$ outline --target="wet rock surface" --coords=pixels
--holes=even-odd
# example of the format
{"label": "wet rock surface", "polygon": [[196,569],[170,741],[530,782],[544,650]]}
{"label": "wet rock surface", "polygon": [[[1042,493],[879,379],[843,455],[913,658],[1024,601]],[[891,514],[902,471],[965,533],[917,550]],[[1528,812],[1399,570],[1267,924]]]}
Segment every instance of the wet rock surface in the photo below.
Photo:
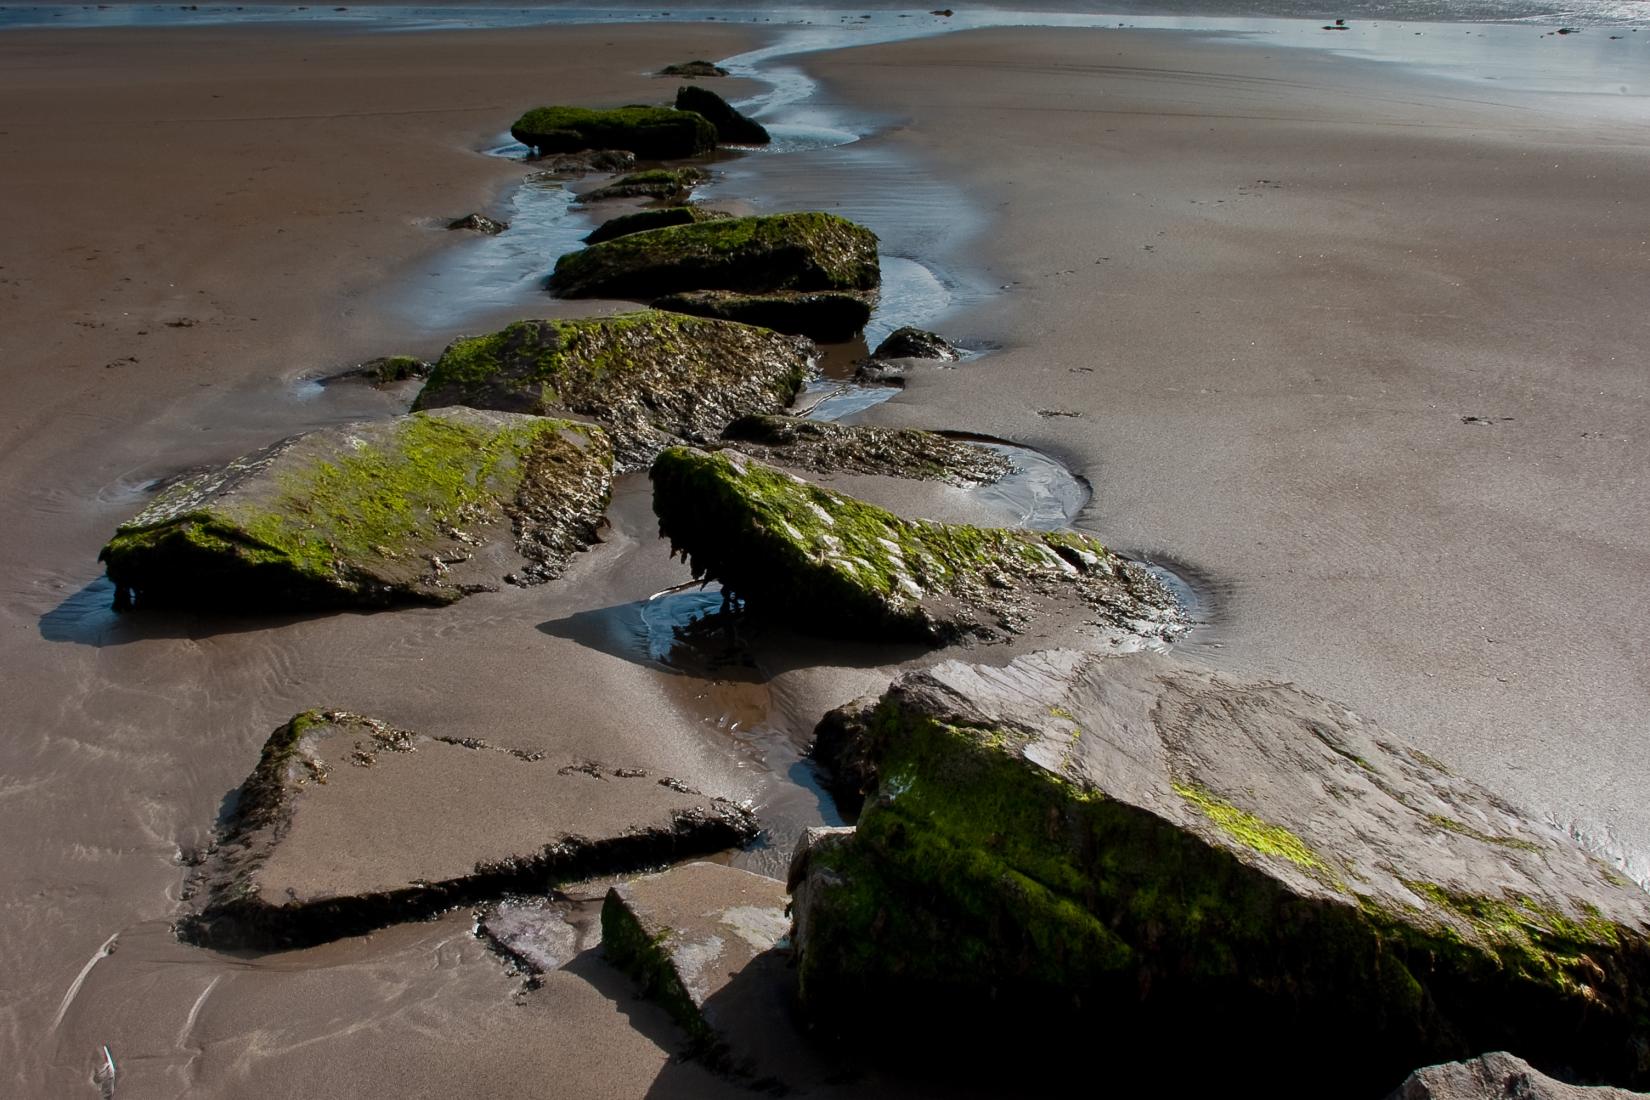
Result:
{"label": "wet rock surface", "polygon": [[943,337],[936,333],[911,327],[900,327],[879,343],[869,358],[873,361],[914,358],[947,361],[958,361],[962,357],[960,352]]}
{"label": "wet rock surface", "polygon": [[[1211,1075],[1270,1065],[1287,1034],[1292,1067],[1321,1094],[1384,1096],[1415,1066],[1493,1048],[1516,1049],[1536,1065],[1638,1087],[1650,1076],[1642,1027],[1650,997],[1650,897],[1569,839],[1341,707],[1286,684],[1248,682],[1153,654],[1107,657],[1056,650],[1023,657],[1000,669],[951,661],[902,678],[879,700],[844,717],[851,753],[870,792],[855,834],[815,845],[793,868],[801,990],[815,1016],[835,1027],[874,1029],[919,1008],[941,1031],[956,1014],[1011,1024],[1019,1010],[1037,1006],[1037,1027],[1103,1034],[1147,1059],[1199,1021],[1220,1021],[1198,1041]],[[1345,1057],[1348,1034],[1358,1035],[1357,1057]]]}
{"label": "wet rock surface", "polygon": [[1094,538],[1073,532],[1042,532],[907,520],[875,506],[820,487],[731,450],[710,453],[679,447],[664,451],[652,467],[653,501],[661,532],[687,560],[695,577],[717,581],[753,615],[784,618],[806,632],[889,641],[944,642],[1001,639],[1046,618],[1076,629],[1081,622],[1111,640],[1172,637],[1184,629],[1184,617],[1162,585],[1146,570],[1109,552]]}
{"label": "wet rock surface", "polygon": [[490,335],[457,340],[444,353],[416,401],[417,408],[463,405],[512,411],[573,413],[600,421],[612,439],[621,469],[645,466],[665,446],[680,440],[706,442],[716,439],[727,424],[745,414],[783,410],[796,397],[810,369],[812,347],[807,341],[749,326],[658,311],[642,311],[605,318],[521,321]]}
{"label": "wet rock surface", "polygon": [[548,288],[560,297],[611,297],[650,300],[672,293],[699,290],[726,290],[757,294],[781,291],[874,290],[880,283],[876,234],[850,221],[827,213],[808,212],[726,219],[636,233],[565,255],[558,260]]}
{"label": "wet rock surface", "polygon": [[117,589],[116,607],[174,606],[230,611],[449,602],[507,577],[525,583],[557,577],[571,555],[593,542],[611,487],[613,451],[605,432],[588,424],[516,414],[457,408],[323,429],[293,437],[230,464],[178,479],[118,530],[99,555]]}
{"label": "wet rock surface", "polygon": [[693,863],[613,886],[602,907],[602,942],[608,959],[634,977],[647,995],[660,1002],[702,1051],[725,1045],[724,1027],[740,1010],[738,990],[729,991],[734,982],[759,986],[758,999],[782,982],[789,956],[773,950],[789,932],[788,897],[784,883],[720,864]]}
{"label": "wet rock surface", "polygon": [[728,70],[710,62],[702,60],[695,60],[690,62],[672,64],[661,69],[656,75],[666,77],[697,78],[719,78],[728,76]]}
{"label": "wet rock surface", "polygon": [[581,952],[600,943],[600,925],[585,921],[572,905],[551,897],[522,897],[509,899],[487,906],[477,919],[477,934],[489,943],[531,982],[540,976],[563,967]]}
{"label": "wet rock surface", "polygon": [[742,418],[729,425],[721,437],[746,455],[770,463],[826,473],[848,472],[940,481],[966,487],[990,484],[1009,472],[1011,464],[1002,454],[927,431],[852,425],[780,415],[757,415]]}
{"label": "wet rock surface", "polygon": [[509,228],[508,223],[496,220],[478,213],[472,213],[448,223],[447,229],[452,230],[462,230],[473,231],[491,235],[496,235],[503,232]]}
{"label": "wet rock surface", "polygon": [[638,769],[556,760],[481,742],[424,735],[350,713],[309,711],[297,716],[269,737],[255,770],[239,790],[228,823],[188,886],[194,910],[180,925],[180,934],[194,942],[220,947],[287,948],[353,935],[396,921],[418,918],[454,906],[604,873],[617,873],[732,847],[755,835],[755,822],[747,810]]}
{"label": "wet rock surface", "polygon": [[662,168],[629,173],[603,186],[584,193],[579,198],[580,203],[589,203],[628,198],[646,198],[664,202],[685,202],[694,187],[707,181],[710,177],[708,172],[698,168],[686,167],[670,169]]}
{"label": "wet rock surface", "polygon": [[771,138],[765,127],[736,110],[720,96],[709,90],[689,85],[678,88],[675,105],[678,110],[695,112],[709,120],[716,129],[719,142],[731,144],[760,145],[771,143]]}
{"label": "wet rock surface", "polygon": [[430,362],[411,356],[397,355],[380,357],[365,361],[352,368],[321,380],[321,384],[328,385],[339,382],[358,382],[380,387],[389,386],[400,382],[427,377],[431,367]]}
{"label": "wet rock surface", "polygon": [[511,128],[512,138],[542,154],[571,153],[587,150],[623,149],[645,159],[666,160],[691,157],[711,150],[716,144],[716,128],[700,114],[667,108],[632,106],[604,110],[569,106],[548,106],[527,111]]}
{"label": "wet rock surface", "polygon": [[752,324],[790,334],[802,335],[823,343],[834,343],[849,340],[862,330],[871,317],[875,300],[870,293],[844,291],[786,292],[766,294],[751,294],[720,290],[702,290],[673,294],[654,300],[655,307],[684,313]]}
{"label": "wet rock surface", "polygon": [[1519,1058],[1505,1052],[1493,1052],[1470,1060],[1428,1067],[1412,1074],[1387,1100],[1641,1100],[1646,1094],[1606,1086],[1586,1087],[1568,1084],[1544,1075]]}
{"label": "wet rock surface", "polygon": [[[694,205],[682,205],[658,209],[647,209],[614,217],[604,222],[584,238],[586,244],[595,244],[643,231],[729,217],[726,213]],[[724,318],[736,320],[740,318]]]}
{"label": "wet rock surface", "polygon": [[527,178],[532,179],[557,179],[580,176],[593,173],[617,173],[631,170],[636,164],[636,155],[628,150],[616,149],[606,149],[575,153],[552,154],[532,159],[535,169]]}

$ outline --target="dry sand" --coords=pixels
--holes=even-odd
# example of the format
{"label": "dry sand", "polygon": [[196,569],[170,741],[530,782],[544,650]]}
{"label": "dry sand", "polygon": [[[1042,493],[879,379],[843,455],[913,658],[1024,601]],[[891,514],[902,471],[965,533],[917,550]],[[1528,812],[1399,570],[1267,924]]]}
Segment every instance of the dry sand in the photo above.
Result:
{"label": "dry sand", "polygon": [[[685,578],[654,540],[643,486],[620,494],[611,538],[556,585],[435,609],[224,626],[181,617],[117,621],[97,609],[95,550],[153,477],[328,420],[395,411],[396,395],[301,389],[294,377],[411,346],[363,301],[443,239],[434,220],[486,207],[521,170],[472,152],[525,106],[557,96],[616,103],[668,93],[643,70],[748,45],[727,27],[673,26],[375,36],[312,29],[8,32],[0,38],[0,196],[13,224],[0,240],[0,493],[5,513],[0,703],[0,1091],[22,1096],[81,1094],[105,1043],[121,1066],[119,1096],[337,1095],[672,1096],[743,1091],[670,1059],[680,1034],[592,955],[523,998],[458,915],[282,956],[230,958],[177,944],[178,848],[198,845],[270,730],[299,708],[337,705],[435,733],[634,760],[735,798],[773,796],[734,738],[694,737],[694,708],[761,710],[767,689],[658,677],[628,657],[612,609]],[[882,141],[975,189],[991,222],[962,258],[1008,290],[947,324],[951,334],[1005,344],[993,358],[918,382],[874,417],[1010,436],[1072,457],[1098,491],[1086,521],[1122,548],[1163,553],[1209,577],[1217,619],[1192,649],[1227,669],[1287,678],[1352,704],[1471,774],[1554,813],[1610,824],[1646,852],[1644,721],[1644,456],[1632,447],[1644,417],[1644,132],[1484,102],[1394,70],[1155,34],[986,32],[811,58],[838,98],[904,118]],[[776,680],[774,704],[812,713],[879,678],[865,669]]]}

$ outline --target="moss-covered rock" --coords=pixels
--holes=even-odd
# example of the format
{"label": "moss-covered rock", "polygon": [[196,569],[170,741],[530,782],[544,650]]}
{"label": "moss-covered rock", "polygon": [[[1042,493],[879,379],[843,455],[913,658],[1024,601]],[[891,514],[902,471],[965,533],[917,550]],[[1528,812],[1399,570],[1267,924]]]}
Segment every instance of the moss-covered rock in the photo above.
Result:
{"label": "moss-covered rock", "polygon": [[648,230],[726,218],[729,214],[695,205],[681,205],[671,207],[646,209],[612,218],[604,222],[584,238],[586,244],[595,244]]}
{"label": "moss-covered rock", "polygon": [[690,85],[678,88],[675,105],[678,110],[695,112],[709,120],[716,129],[719,142],[732,144],[761,145],[771,143],[771,136],[761,124],[739,112],[718,95],[706,89]]}
{"label": "moss-covered rock", "polygon": [[717,78],[729,76],[728,69],[700,59],[687,62],[668,65],[654,75],[665,77],[698,78]]}
{"label": "moss-covered rock", "polygon": [[844,424],[785,415],[752,415],[733,422],[721,436],[743,453],[762,460],[823,473],[848,472],[947,482],[969,488],[995,482],[1013,468],[1007,458],[995,451],[927,431]]}
{"label": "moss-covered rock", "polygon": [[632,106],[609,109],[596,109],[568,106],[546,106],[525,112],[510,129],[513,138],[543,154],[574,152],[592,149],[624,149],[644,158],[661,160],[691,157],[711,150],[716,144],[716,128],[699,114],[667,108]]}
{"label": "moss-covered rock", "polygon": [[551,292],[569,298],[600,296],[649,300],[674,292],[712,289],[759,293],[781,291],[872,290],[881,283],[875,236],[868,228],[820,211],[725,219],[635,233],[560,257],[549,282]]}
{"label": "moss-covered rock", "polygon": [[580,202],[587,203],[626,198],[647,198],[665,202],[684,202],[695,187],[711,178],[704,170],[691,167],[669,169],[661,168],[629,173],[608,184],[584,193],[579,198]]}
{"label": "moss-covered rock", "polygon": [[662,534],[689,563],[695,577],[717,581],[754,614],[783,619],[800,630],[842,636],[938,643],[967,637],[992,638],[1013,632],[1045,613],[1074,606],[1111,629],[1135,636],[1170,637],[1184,629],[1183,616],[1161,584],[1142,568],[1113,554],[1093,538],[1072,532],[1040,532],[907,520],[868,503],[814,485],[732,451],[706,452],[674,447],[662,453],[652,468],[653,504]]}
{"label": "moss-covered rock", "polygon": [[873,297],[870,293],[847,291],[781,292],[766,294],[752,294],[720,290],[703,290],[671,294],[655,300],[655,308],[758,325],[781,332],[803,335],[823,343],[835,343],[852,339],[869,321],[873,307]]}
{"label": "moss-covered rock", "polygon": [[1114,658],[1053,651],[994,668],[951,662],[905,677],[844,725],[858,743],[848,755],[871,787],[856,833],[804,853],[792,870],[802,995],[827,1026],[885,1027],[915,1011],[942,1028],[960,1020],[996,1035],[1032,1009],[1045,1037],[1062,1023],[1148,1063],[1195,1031],[1203,1067],[1225,1076],[1240,1062],[1276,1067],[1281,1057],[1314,1095],[1383,1096],[1414,1066],[1488,1049],[1513,1048],[1535,1063],[1631,1085],[1650,1081],[1650,897],[1563,835],[1340,707],[1288,685],[1247,682],[1150,654]]}
{"label": "moss-covered rock", "polygon": [[445,602],[497,583],[495,543],[511,549],[522,567],[508,579],[524,582],[555,577],[571,555],[593,541],[611,486],[613,452],[605,433],[589,424],[469,409],[451,409],[375,422],[351,424],[299,435],[218,469],[176,481],[119,530],[99,555],[117,589],[116,607],[183,606],[212,610],[252,610]]}
{"label": "moss-covered rock", "polygon": [[458,404],[516,412],[577,414],[597,419],[610,434],[623,469],[647,465],[662,447],[679,440],[705,442],[716,439],[727,424],[745,414],[783,410],[794,399],[810,371],[812,348],[806,341],[749,326],[655,311],[641,311],[607,318],[521,321],[493,334],[457,340],[442,354],[414,405],[420,410]]}

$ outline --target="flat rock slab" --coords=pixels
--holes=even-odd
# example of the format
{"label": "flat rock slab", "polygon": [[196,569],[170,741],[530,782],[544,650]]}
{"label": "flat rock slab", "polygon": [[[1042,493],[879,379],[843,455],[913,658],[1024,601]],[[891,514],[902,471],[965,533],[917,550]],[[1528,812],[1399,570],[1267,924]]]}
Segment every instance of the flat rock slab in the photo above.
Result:
{"label": "flat rock slab", "polygon": [[1101,633],[1130,641],[1173,637],[1185,629],[1184,615],[1156,578],[1084,534],[976,527],[907,519],[761,463],[730,449],[710,453],[677,447],[663,452],[652,468],[653,503],[662,533],[688,561],[695,577],[717,581],[753,613],[783,619],[805,632],[884,641],[948,642],[969,638],[993,640],[1056,617],[1076,630],[1092,623]]}
{"label": "flat rock slab", "polygon": [[600,925],[579,920],[570,905],[548,897],[508,899],[488,907],[477,921],[477,933],[531,979],[561,968],[583,951],[600,943]]}
{"label": "flat rock slab", "polygon": [[[972,1002],[1082,1004],[1142,1044],[1219,1019],[1223,1057],[1251,1056],[1287,1033],[1291,1060],[1328,1060],[1325,1095],[1383,1094],[1414,1066],[1500,1047],[1592,1078],[1636,1086],[1650,1078],[1650,895],[1544,824],[1340,706],[1286,684],[1249,682],[1152,654],[1106,657],[1062,651],[1033,654],[998,668],[950,662],[902,678],[875,704],[849,717],[860,742],[850,753],[872,790],[851,842],[834,840],[797,870],[800,972],[803,996],[829,1014],[849,1005]],[[1349,1034],[1358,1035],[1356,1057],[1335,1060]]]}
{"label": "flat rock slab", "polygon": [[[724,1012],[735,1015],[740,998],[729,994],[729,987],[754,965],[773,966],[772,951],[789,932],[788,897],[784,883],[723,865],[696,862],[612,887],[602,908],[603,945],[608,958],[640,981],[648,994],[660,1002],[699,1045],[712,1046],[723,1040]],[[769,989],[767,978],[755,979]]]}
{"label": "flat rock slab", "polygon": [[947,482],[958,486],[973,487],[994,483],[1013,468],[1009,460],[998,452],[932,432],[823,421],[784,415],[753,415],[733,422],[721,437],[742,453],[767,462],[824,473],[847,472]]}
{"label": "flat rock slab", "polygon": [[472,741],[428,736],[345,712],[305,712],[272,734],[255,771],[241,787],[231,822],[193,882],[200,909],[182,927],[188,939],[223,946],[287,947],[337,938],[455,905],[516,892],[541,891],[558,882],[618,872],[733,847],[755,834],[755,821],[745,809],[643,771],[553,760]]}
{"label": "flat rock slab", "polygon": [[1567,1084],[1544,1075],[1516,1056],[1503,1052],[1494,1052],[1470,1060],[1428,1067],[1412,1074],[1388,1100],[1645,1100],[1646,1094],[1606,1086],[1586,1087]]}
{"label": "flat rock slab", "polygon": [[709,173],[699,168],[686,167],[673,169],[659,168],[630,173],[579,196],[580,203],[589,203],[626,198],[644,198],[676,202],[685,201],[694,187],[709,180]]}
{"label": "flat rock slab", "polygon": [[470,592],[496,587],[501,578],[527,583],[557,577],[571,555],[593,542],[611,490],[613,452],[605,433],[593,425],[512,413],[454,408],[379,421],[349,424],[298,435],[222,467],[178,480],[118,531],[99,555],[117,589],[116,606],[184,606],[219,611],[451,602]]}
{"label": "flat rock slab", "polygon": [[445,350],[415,402],[415,408],[430,409],[459,405],[516,412],[576,414],[598,420],[614,444],[620,470],[646,466],[663,447],[679,441],[703,442],[715,439],[728,424],[743,415],[781,411],[792,402],[810,373],[815,349],[805,340],[746,325],[657,311],[641,311],[602,318],[521,321],[489,335],[459,339]]}

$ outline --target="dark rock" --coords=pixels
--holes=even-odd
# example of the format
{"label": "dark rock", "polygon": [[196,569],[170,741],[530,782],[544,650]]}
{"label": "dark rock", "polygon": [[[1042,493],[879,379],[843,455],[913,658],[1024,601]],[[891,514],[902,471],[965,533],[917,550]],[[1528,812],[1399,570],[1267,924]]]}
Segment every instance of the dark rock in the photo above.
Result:
{"label": "dark rock", "polygon": [[825,473],[848,472],[947,482],[966,487],[991,484],[1010,471],[1011,463],[999,453],[930,432],[836,423],[783,415],[751,415],[735,421],[724,430],[722,440],[733,443],[740,452],[768,462]]}
{"label": "dark rock", "polygon": [[586,244],[596,244],[637,232],[729,217],[726,213],[692,205],[682,205],[656,209],[647,209],[611,218],[603,223],[584,238]]}
{"label": "dark rock", "polygon": [[508,223],[495,220],[478,213],[473,213],[450,222],[447,228],[451,230],[469,230],[494,235],[501,233],[509,228]]}
{"label": "dark rock", "polygon": [[399,382],[427,377],[432,365],[426,361],[410,356],[399,355],[372,359],[364,362],[355,367],[322,380],[323,385],[343,381],[365,382],[378,387],[388,386]]}
{"label": "dark rock", "polygon": [[700,290],[668,295],[653,302],[656,308],[752,324],[790,334],[802,335],[823,343],[842,342],[853,338],[869,321],[873,307],[872,296],[866,293],[847,291],[784,292],[768,294],[753,294],[720,290]]}
{"label": "dark rock", "polygon": [[557,576],[571,555],[593,542],[611,487],[613,451],[606,435],[591,424],[457,408],[372,422],[348,424],[296,436],[222,467],[171,483],[139,515],[121,526],[99,556],[117,588],[117,606],[178,606],[227,611],[449,602],[496,581],[501,550],[529,581]]}
{"label": "dark rock", "polygon": [[906,519],[726,450],[714,453],[674,447],[662,453],[652,468],[653,504],[662,534],[688,562],[695,578],[717,581],[754,614],[780,619],[805,632],[888,641],[940,643],[971,637],[989,639],[1018,632],[1033,619],[1080,612],[1085,622],[1098,617],[1107,629],[1128,638],[1172,636],[1184,629],[1183,616],[1159,582],[1146,570],[1107,551],[1096,539],[1078,533],[985,528]]}
{"label": "dark rock", "polygon": [[443,909],[602,874],[620,873],[736,846],[757,831],[748,810],[647,776],[638,770],[561,767],[561,762],[476,741],[418,734],[358,714],[308,711],[271,734],[256,768],[238,791],[233,816],[187,889],[197,908],[179,926],[186,940],[218,947],[290,948],[358,934],[394,922],[425,917]]}
{"label": "dark rock", "polygon": [[1641,1086],[1650,1074],[1643,1023],[1650,1000],[1650,896],[1578,847],[1569,836],[1508,804],[1343,708],[1286,684],[1249,682],[1152,654],[1111,657],[1058,651],[1030,655],[998,668],[950,662],[902,677],[879,701],[843,722],[872,789],[852,838],[817,847],[794,866],[795,942],[803,1000],[820,1025],[872,1033],[898,1027],[902,1055],[915,1058],[916,1038],[904,1023],[919,1018],[952,1045],[959,1022],[1008,1042],[1022,1021],[1045,1043],[1098,1034],[1146,1067],[1183,1049],[1189,1029],[1196,1029],[1198,1058],[1176,1082],[1194,1090],[1276,1065],[1284,1035],[1296,1095],[1381,1096],[1414,1066],[1504,1046],[1585,1077]]}
{"label": "dark rock", "polygon": [[712,289],[757,293],[782,291],[873,290],[880,282],[875,233],[833,214],[809,212],[715,220],[633,234],[560,257],[548,285],[553,293],[567,298],[604,296],[650,300],[675,292]]}
{"label": "dark rock", "polygon": [[709,173],[699,168],[686,167],[671,169],[654,169],[627,174],[608,184],[580,195],[579,202],[586,203],[625,198],[648,198],[668,202],[682,202],[691,194],[693,188],[709,179]]}
{"label": "dark rock", "polygon": [[716,129],[719,142],[731,144],[758,145],[771,143],[771,136],[762,125],[739,112],[714,92],[691,85],[678,88],[675,104],[678,110],[695,112],[709,120]]}
{"label": "dark rock", "polygon": [[708,61],[697,60],[688,62],[669,65],[659,71],[656,75],[661,76],[689,78],[713,78],[726,77],[729,71]]}
{"label": "dark rock", "polygon": [[591,149],[623,149],[645,159],[664,160],[692,157],[711,150],[716,144],[716,128],[701,115],[667,108],[632,106],[604,110],[565,106],[539,107],[524,114],[511,128],[512,138],[544,154],[575,152]]}
{"label": "dark rock", "polygon": [[1493,1052],[1473,1059],[1425,1068],[1411,1075],[1387,1100],[1645,1100],[1646,1094],[1609,1087],[1581,1087],[1560,1082],[1539,1072],[1523,1060],[1505,1052]]}
{"label": "dark rock", "polygon": [[961,360],[961,353],[939,334],[910,327],[902,327],[894,331],[878,345],[871,355],[871,360],[885,360],[910,358],[952,361]]}
{"label": "dark rock", "polygon": [[646,466],[661,448],[679,440],[712,442],[730,422],[746,414],[784,410],[795,397],[810,371],[813,348],[807,341],[754,327],[657,311],[644,311],[603,318],[521,321],[490,335],[456,340],[443,354],[415,403],[416,409],[456,405],[540,413],[554,410],[597,419],[611,438],[622,470]]}
{"label": "dark rock", "polygon": [[636,155],[628,150],[593,150],[588,152],[555,154],[535,159],[536,170],[529,174],[529,179],[556,179],[580,176],[592,173],[613,173],[630,171],[636,165]]}
{"label": "dark rock", "polygon": [[956,13],[951,9],[937,9],[930,12],[932,15],[944,17],[951,17]]}

